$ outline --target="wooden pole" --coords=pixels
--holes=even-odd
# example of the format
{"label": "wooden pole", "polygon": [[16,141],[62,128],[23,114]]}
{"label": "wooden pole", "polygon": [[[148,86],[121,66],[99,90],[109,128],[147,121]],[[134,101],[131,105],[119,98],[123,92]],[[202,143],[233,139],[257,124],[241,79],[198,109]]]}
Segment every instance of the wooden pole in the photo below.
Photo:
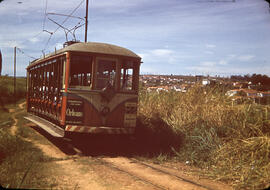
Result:
{"label": "wooden pole", "polygon": [[86,0],[86,10],[85,23],[85,42],[87,42],[87,36],[88,22],[88,1],[90,0]]}
{"label": "wooden pole", "polygon": [[16,107],[16,45],[14,48],[14,103]]}

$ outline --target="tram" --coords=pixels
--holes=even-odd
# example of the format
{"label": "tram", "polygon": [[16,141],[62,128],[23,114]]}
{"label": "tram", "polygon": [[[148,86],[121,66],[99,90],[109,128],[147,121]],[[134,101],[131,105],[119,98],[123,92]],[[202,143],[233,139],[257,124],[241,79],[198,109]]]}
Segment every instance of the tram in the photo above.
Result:
{"label": "tram", "polygon": [[137,54],[125,48],[110,44],[93,42],[77,42],[66,45],[61,49],[56,51],[30,63],[27,69],[27,109],[28,115],[26,118],[39,126],[55,137],[64,137],[66,133],[88,133],[111,134],[134,134],[136,123],[138,98],[139,74],[141,59]]}

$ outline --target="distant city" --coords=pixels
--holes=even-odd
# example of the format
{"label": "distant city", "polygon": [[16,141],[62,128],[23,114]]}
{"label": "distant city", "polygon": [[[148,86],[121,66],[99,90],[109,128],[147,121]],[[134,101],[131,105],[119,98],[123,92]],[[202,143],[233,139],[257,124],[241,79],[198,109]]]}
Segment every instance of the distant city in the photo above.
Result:
{"label": "distant city", "polygon": [[268,103],[270,96],[270,78],[265,75],[257,75],[255,74],[251,76],[247,75],[243,76],[222,77],[214,76],[216,77],[199,75],[193,76],[171,75],[140,75],[140,81],[143,87],[149,92],[154,91],[158,92],[165,91],[173,91],[185,93],[192,87],[195,85],[203,86],[214,86],[218,85],[226,90],[225,94],[230,97],[232,97],[232,100],[237,101],[245,99],[248,99],[258,103]]}

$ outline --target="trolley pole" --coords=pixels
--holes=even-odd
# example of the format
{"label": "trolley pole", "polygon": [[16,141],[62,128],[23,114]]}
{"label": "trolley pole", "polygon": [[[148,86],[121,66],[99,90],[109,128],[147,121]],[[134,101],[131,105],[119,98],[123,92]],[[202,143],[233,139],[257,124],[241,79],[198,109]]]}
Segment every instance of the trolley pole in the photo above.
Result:
{"label": "trolley pole", "polygon": [[85,23],[85,42],[87,42],[87,36],[88,22],[88,4],[89,0],[86,0],[86,10]]}
{"label": "trolley pole", "polygon": [[16,45],[14,48],[14,103],[16,107]]}

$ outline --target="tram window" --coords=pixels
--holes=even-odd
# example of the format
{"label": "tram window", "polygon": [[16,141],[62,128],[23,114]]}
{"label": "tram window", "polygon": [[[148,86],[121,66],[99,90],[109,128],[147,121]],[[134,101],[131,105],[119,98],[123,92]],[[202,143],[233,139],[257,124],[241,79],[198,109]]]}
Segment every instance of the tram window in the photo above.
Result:
{"label": "tram window", "polygon": [[72,56],[71,61],[70,71],[69,84],[71,88],[81,87],[83,86],[91,88],[90,87],[91,81],[92,65],[92,61],[91,57],[87,56],[78,56],[74,55],[76,56]]}
{"label": "tram window", "polygon": [[134,63],[132,62],[124,62],[124,63],[121,68],[121,74],[120,85],[120,89],[125,91],[128,90],[135,90],[133,89],[134,87],[133,82],[134,82],[133,80],[134,76],[133,78],[134,72]]}
{"label": "tram window", "polygon": [[111,60],[98,60],[98,64],[97,79],[96,89],[102,89],[106,87],[109,83],[112,87],[113,86],[115,85],[116,69],[116,62]]}

